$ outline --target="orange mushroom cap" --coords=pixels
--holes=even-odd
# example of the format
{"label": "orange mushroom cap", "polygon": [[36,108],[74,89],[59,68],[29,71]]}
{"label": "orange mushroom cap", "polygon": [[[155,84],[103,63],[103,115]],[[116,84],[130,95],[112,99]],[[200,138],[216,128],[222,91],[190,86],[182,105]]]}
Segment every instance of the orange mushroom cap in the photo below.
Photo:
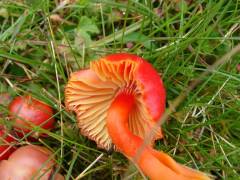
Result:
{"label": "orange mushroom cap", "polygon": [[162,136],[160,127],[157,129],[153,127],[164,112],[165,106],[165,92],[162,81],[158,74],[148,62],[141,58],[134,55],[121,53],[110,55],[90,63],[90,69],[78,71],[72,74],[65,90],[66,104],[67,108],[76,112],[78,123],[82,133],[96,142],[98,146],[106,149],[110,149],[113,142],[117,149],[130,159],[134,161],[141,171],[153,180],[157,180],[161,179],[168,180],[189,180],[193,179],[200,180],[209,180],[210,178],[203,173],[184,166],[176,162],[169,156],[162,152],[155,151],[152,147],[147,145],[143,147],[142,152],[138,154],[138,150],[142,147],[144,137],[151,130],[155,130],[155,140]]}
{"label": "orange mushroom cap", "polygon": [[[129,128],[132,133],[142,138],[150,131],[156,122],[162,115],[165,109],[165,90],[161,79],[154,68],[145,60],[135,55],[124,53],[109,55],[97,61],[92,61],[90,64],[90,69],[81,70],[72,74],[68,83],[65,89],[65,103],[68,110],[75,111],[77,116],[78,124],[82,134],[95,141],[99,147],[109,150],[112,146],[112,141],[109,135],[106,124],[107,117],[107,113],[112,103],[118,94],[124,91],[134,94],[135,98],[135,105],[129,116]],[[158,139],[162,137],[161,128],[159,127],[156,131],[156,135],[154,140]]]}

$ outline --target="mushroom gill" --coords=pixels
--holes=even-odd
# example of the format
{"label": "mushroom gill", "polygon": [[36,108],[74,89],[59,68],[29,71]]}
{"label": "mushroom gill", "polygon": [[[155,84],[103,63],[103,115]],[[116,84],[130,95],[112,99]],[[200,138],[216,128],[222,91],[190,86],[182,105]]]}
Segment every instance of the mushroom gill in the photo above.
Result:
{"label": "mushroom gill", "polygon": [[[110,61],[104,58],[90,63],[90,69],[83,70],[73,73],[72,74],[68,83],[65,89],[65,97],[66,95],[65,103],[68,109],[75,112],[77,116],[78,125],[82,134],[95,141],[99,147],[109,150],[112,146],[112,141],[108,133],[106,124],[107,112],[116,96],[120,93],[132,94],[135,98],[135,104],[129,116],[128,124],[131,132],[135,135],[143,138],[155,123],[146,107],[144,100],[144,95],[142,89],[145,87],[135,78],[139,64],[138,62],[126,59],[121,61]],[[161,128],[157,130],[155,140],[162,137]]]}
{"label": "mushroom gill", "polygon": [[[107,56],[99,60],[90,63],[90,69],[78,71],[72,74],[65,90],[65,95],[66,107],[70,110],[74,111],[77,115],[78,124],[83,134],[96,142],[98,146],[106,149],[110,149],[113,143],[115,147],[122,153],[136,164],[142,171],[142,172],[153,180],[163,179],[168,180],[172,179],[185,180],[195,179],[198,180],[209,180],[210,178],[203,173],[192,169],[178,163],[165,153],[156,151],[151,146],[147,145],[143,147],[144,140],[145,135],[150,131],[155,130],[155,139],[161,138],[161,130],[159,126],[157,130],[153,126],[162,115],[165,109],[165,90],[161,79],[155,69],[145,60],[137,56],[124,53],[120,53]],[[138,153],[142,146],[142,152]]]}

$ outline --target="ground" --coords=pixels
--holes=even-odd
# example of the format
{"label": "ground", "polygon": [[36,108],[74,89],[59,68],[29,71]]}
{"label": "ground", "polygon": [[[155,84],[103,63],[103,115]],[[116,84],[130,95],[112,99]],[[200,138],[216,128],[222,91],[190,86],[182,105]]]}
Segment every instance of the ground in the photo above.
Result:
{"label": "ground", "polygon": [[[90,61],[111,53],[124,52],[134,53],[148,60],[157,70],[163,79],[167,94],[167,107],[170,112],[168,117],[163,125],[164,139],[156,142],[156,148],[173,156],[178,162],[213,175],[218,179],[238,179],[240,175],[240,143],[239,139],[240,131],[240,50],[239,42],[240,24],[240,2],[236,0],[229,1],[185,0],[133,0],[129,1],[121,0],[116,1],[104,0],[25,0],[1,0],[0,8],[0,92],[8,92],[13,96],[27,94],[39,99],[52,106],[55,110],[56,128],[51,132],[46,132],[49,138],[41,138],[35,143],[52,149],[55,153],[59,166],[58,171],[65,175],[66,179],[73,179],[77,177],[83,177],[83,179],[144,179],[137,170],[124,156],[116,152],[107,152],[97,148],[94,142],[88,140],[80,134],[76,124],[75,115],[65,109],[64,100],[64,88],[71,72],[88,67]],[[7,108],[0,106],[0,110],[7,115]],[[26,144],[27,140],[23,137],[18,144]],[[1,121],[9,126],[8,121],[2,116]],[[42,131],[40,128],[33,131]]]}

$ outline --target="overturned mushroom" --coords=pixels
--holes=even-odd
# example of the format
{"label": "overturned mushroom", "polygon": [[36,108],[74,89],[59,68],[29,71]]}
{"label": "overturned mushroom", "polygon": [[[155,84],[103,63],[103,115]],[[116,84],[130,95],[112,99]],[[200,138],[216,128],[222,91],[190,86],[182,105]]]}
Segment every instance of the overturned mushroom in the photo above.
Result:
{"label": "overturned mushroom", "polygon": [[[143,59],[137,56],[129,54],[115,54],[99,59],[101,60],[91,62],[90,69],[83,70],[73,73],[65,89],[65,99],[66,107],[70,110],[75,111],[77,116],[78,124],[82,134],[95,141],[100,148],[110,149],[113,143],[117,149],[130,159],[133,160],[143,143],[143,139],[148,132],[152,130],[156,122],[163,114],[165,107],[165,90],[161,79],[151,65]],[[175,162],[171,157],[164,153],[156,151],[150,146],[146,146],[138,156],[136,163],[144,173],[152,179],[170,179],[209,179],[205,174],[191,169]],[[160,126],[155,133],[155,140],[162,137]]]}

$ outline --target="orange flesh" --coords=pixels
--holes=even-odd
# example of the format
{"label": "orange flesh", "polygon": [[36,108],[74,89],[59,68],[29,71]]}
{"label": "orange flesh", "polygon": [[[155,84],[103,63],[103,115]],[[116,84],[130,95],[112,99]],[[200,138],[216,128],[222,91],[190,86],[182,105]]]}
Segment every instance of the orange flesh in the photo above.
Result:
{"label": "orange flesh", "polygon": [[164,153],[156,151],[149,146],[145,147],[142,152],[135,157],[138,150],[143,143],[143,139],[133,134],[129,129],[128,124],[129,114],[133,108],[135,103],[135,97],[129,93],[123,92],[118,95],[112,103],[108,112],[107,117],[107,126],[108,132],[113,142],[119,150],[131,160],[137,159],[136,163],[140,168],[146,176],[153,180],[195,180],[207,180],[211,179],[204,174],[198,171],[189,168],[179,164],[174,161],[171,157]]}

